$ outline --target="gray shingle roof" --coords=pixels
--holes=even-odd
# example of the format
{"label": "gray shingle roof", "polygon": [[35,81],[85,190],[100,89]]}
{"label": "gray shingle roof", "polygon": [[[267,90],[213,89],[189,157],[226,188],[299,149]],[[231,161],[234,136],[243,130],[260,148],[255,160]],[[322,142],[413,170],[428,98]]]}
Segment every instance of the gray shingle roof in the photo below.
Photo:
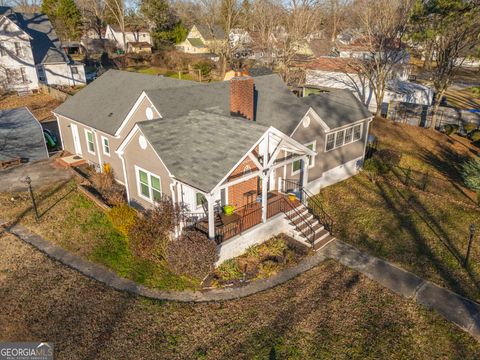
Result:
{"label": "gray shingle roof", "polygon": [[0,15],[4,15],[14,22],[32,38],[31,43],[32,51],[35,64],[70,63],[71,61],[61,48],[59,39],[47,15],[45,14],[34,13],[30,14],[26,13],[14,12],[10,7],[0,7]]}
{"label": "gray shingle roof", "polygon": [[[293,131],[300,120],[305,114],[309,107],[292,94],[277,74],[255,77],[255,122],[267,126],[272,126],[289,135]],[[227,81],[189,87],[179,89],[153,90],[146,91],[149,98],[164,118],[178,117],[186,114],[192,110],[212,111],[225,116],[230,116],[230,83]],[[181,98],[181,106],[178,105]]]}
{"label": "gray shingle roof", "polygon": [[221,40],[225,39],[225,33],[222,27],[217,25],[214,25],[212,29],[205,25],[199,25],[195,24],[195,26],[205,40]]}
{"label": "gray shingle roof", "polygon": [[138,123],[141,130],[167,167],[179,180],[206,192],[210,192],[260,138],[268,128],[257,123],[200,111],[192,111],[186,116],[168,119],[160,119]]}
{"label": "gray shingle roof", "polygon": [[308,96],[300,99],[302,102],[312,108],[331,129],[337,128],[346,125],[350,124],[356,121],[372,117],[371,113],[365,105],[357,99],[353,93],[347,90],[337,90],[320,94]]}
{"label": "gray shingle roof", "polygon": [[[55,109],[55,113],[62,115],[109,134],[113,135],[120,126],[128,113],[133,106],[143,90],[163,88],[192,87],[196,85],[193,82],[131,72],[114,70],[110,70]],[[175,106],[179,106],[179,97],[174,100]]]}
{"label": "gray shingle roof", "polygon": [[0,110],[0,161],[8,160],[19,157],[31,161],[44,159],[48,158],[43,131],[39,123],[28,110],[25,106],[21,108],[6,110]]}

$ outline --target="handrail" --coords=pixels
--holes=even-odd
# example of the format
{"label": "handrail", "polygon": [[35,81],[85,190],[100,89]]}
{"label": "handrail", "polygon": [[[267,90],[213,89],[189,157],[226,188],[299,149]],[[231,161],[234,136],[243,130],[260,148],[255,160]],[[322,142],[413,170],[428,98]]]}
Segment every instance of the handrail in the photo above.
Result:
{"label": "handrail", "polygon": [[[284,186],[288,186],[293,187],[301,192],[300,197],[302,204],[306,206],[307,208],[317,219],[324,227],[328,231],[332,234],[333,230],[334,220],[324,209],[321,203],[310,191],[305,188],[299,183],[294,180],[286,179],[282,179]],[[310,202],[314,204],[314,206],[310,206]]]}
{"label": "handrail", "polygon": [[[294,225],[297,229],[307,240],[311,242],[312,246],[314,245],[315,237],[315,231],[307,219],[305,219],[301,213],[288,199],[284,198],[283,199],[283,203],[288,205],[289,207],[290,205],[291,210],[283,210],[284,213]],[[290,216],[289,211],[290,211],[293,210],[301,220],[300,224],[306,224],[310,231],[311,235],[311,237],[310,237],[303,231],[299,225],[295,224],[293,220],[295,218]]]}

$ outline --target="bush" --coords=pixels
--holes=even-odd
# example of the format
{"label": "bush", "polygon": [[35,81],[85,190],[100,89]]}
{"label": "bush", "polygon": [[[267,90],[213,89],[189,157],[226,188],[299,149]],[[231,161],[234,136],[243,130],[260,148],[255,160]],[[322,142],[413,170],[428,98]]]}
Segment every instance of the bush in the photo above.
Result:
{"label": "bush", "polygon": [[374,157],[376,157],[390,170],[394,167],[398,166],[401,160],[401,153],[395,150],[391,149],[381,149],[375,153]]}
{"label": "bush", "polygon": [[195,70],[200,70],[202,77],[207,77],[210,73],[214,67],[212,63],[204,61],[197,63],[193,66]]}
{"label": "bush", "polygon": [[459,130],[459,126],[455,124],[448,124],[444,126],[445,132],[445,134],[449,136],[455,133]]}
{"label": "bush", "polygon": [[103,167],[103,172],[99,173],[95,173],[91,175],[89,179],[92,185],[111,206],[119,205],[125,203],[125,191],[124,187],[117,184],[114,179],[113,171],[108,163],[105,163]]}
{"label": "bush", "polygon": [[380,159],[373,157],[372,158],[365,160],[364,164],[363,165],[363,170],[366,171],[370,179],[370,180],[374,181],[375,180],[377,176],[385,174],[389,171],[389,169]]}
{"label": "bush", "polygon": [[133,226],[137,219],[137,214],[135,210],[125,203],[114,206],[107,214],[107,216],[115,228],[127,238],[130,228]]}
{"label": "bush", "polygon": [[469,137],[470,138],[472,142],[479,142],[480,140],[480,130],[472,130],[474,131],[470,132]]}
{"label": "bush", "polygon": [[186,275],[202,279],[209,274],[214,267],[214,263],[216,259],[216,246],[214,241],[210,240],[203,234],[197,231],[188,231],[181,236],[178,240],[170,241],[168,245],[167,258],[170,268],[176,275]]}
{"label": "bush", "polygon": [[467,161],[462,164],[461,171],[462,177],[466,186],[471,189],[478,192],[480,191],[480,160],[476,159],[472,159]]}
{"label": "bush", "polygon": [[463,125],[464,129],[466,132],[468,134],[477,129],[478,128],[477,124],[473,123],[467,123]]}
{"label": "bush", "polygon": [[236,260],[234,259],[229,259],[224,262],[216,269],[216,273],[222,278],[220,279],[227,281],[242,278],[243,274]]}
{"label": "bush", "polygon": [[146,211],[143,217],[137,217],[136,221],[130,228],[128,234],[131,249],[134,254],[140,258],[155,261],[159,261],[165,259],[167,245],[169,240],[179,221],[180,213],[178,206],[173,204],[169,197],[163,196],[153,209]]}

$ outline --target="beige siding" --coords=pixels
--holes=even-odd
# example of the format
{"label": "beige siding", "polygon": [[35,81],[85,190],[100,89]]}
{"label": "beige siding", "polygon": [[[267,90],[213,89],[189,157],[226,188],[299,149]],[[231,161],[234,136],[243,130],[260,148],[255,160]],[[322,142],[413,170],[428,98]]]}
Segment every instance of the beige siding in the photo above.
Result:
{"label": "beige siding", "polygon": [[[312,119],[309,126],[306,129],[301,123],[292,136],[292,138],[302,144],[308,144],[316,140],[316,145],[315,149],[317,153],[313,167],[309,169],[308,181],[310,182],[322,177],[323,173],[355,159],[363,156],[365,144],[367,136],[368,122],[367,120],[363,122],[362,136],[361,140],[349,144],[325,153],[326,133],[321,125],[316,121]],[[299,180],[300,176],[299,174],[292,175],[292,164],[286,165],[286,173],[283,169],[278,169],[276,173],[276,178],[280,177],[288,179],[294,179]]]}
{"label": "beige siding", "polygon": [[[115,178],[124,184],[124,179],[123,166],[120,158],[115,152],[137,122],[147,120],[146,111],[148,107],[152,108],[154,118],[158,118],[160,115],[152,106],[148,99],[144,99],[140,104],[129,120],[126,125],[122,130],[119,137],[117,137],[98,131],[93,131],[97,138],[95,145],[95,155],[91,154],[87,151],[87,147],[85,135],[85,129],[94,130],[92,128],[71,120],[60,115],[57,116],[59,126],[62,136],[64,150],[74,154],[75,150],[71,126],[72,123],[77,124],[79,133],[80,142],[82,150],[82,157],[88,161],[98,165],[107,163],[111,165]],[[110,149],[110,156],[106,155],[103,150],[102,137],[106,137],[109,141]],[[97,143],[99,148],[97,150]]]}
{"label": "beige siding", "polygon": [[131,139],[125,148],[124,155],[127,178],[128,185],[128,189],[131,205],[140,208],[147,208],[152,207],[151,203],[143,199],[139,194],[135,166],[137,166],[157,176],[161,179],[161,183],[162,193],[172,197],[170,186],[173,183],[166,168],[161,161],[149,143],[146,149],[142,149],[139,144],[140,131],[138,131]]}

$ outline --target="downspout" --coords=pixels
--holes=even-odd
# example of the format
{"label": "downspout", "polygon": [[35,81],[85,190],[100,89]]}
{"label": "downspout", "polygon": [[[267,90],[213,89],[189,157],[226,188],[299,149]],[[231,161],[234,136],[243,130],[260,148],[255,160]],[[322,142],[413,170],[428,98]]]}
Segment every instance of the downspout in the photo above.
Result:
{"label": "downspout", "polygon": [[97,157],[99,162],[100,168],[100,172],[103,172],[103,163],[100,156],[100,150],[101,150],[99,146],[98,147],[98,142],[97,131],[93,128],[91,128],[91,129],[95,136],[95,143],[97,151]]}
{"label": "downspout", "polygon": [[123,156],[124,155],[123,151],[119,152],[118,151],[118,156],[120,157],[122,164],[123,173],[124,177],[126,191],[127,197],[127,201],[130,205],[130,198],[129,187],[126,169],[125,160]]}

